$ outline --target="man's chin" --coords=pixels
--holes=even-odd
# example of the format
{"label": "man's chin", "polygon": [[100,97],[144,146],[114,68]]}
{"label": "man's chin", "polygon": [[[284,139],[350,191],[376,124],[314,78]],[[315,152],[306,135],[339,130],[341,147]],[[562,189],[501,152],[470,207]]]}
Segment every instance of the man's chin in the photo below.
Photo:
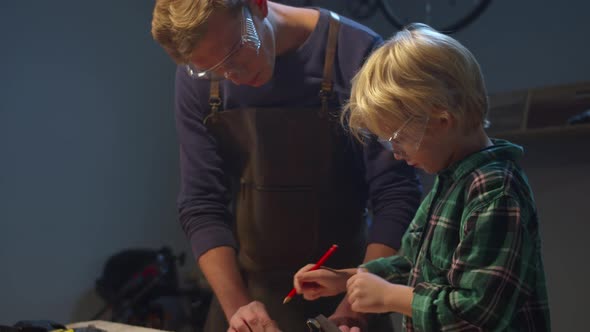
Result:
{"label": "man's chin", "polygon": [[257,74],[253,80],[250,85],[254,87],[259,87],[264,85],[269,82],[272,76],[270,75],[268,75],[263,72]]}

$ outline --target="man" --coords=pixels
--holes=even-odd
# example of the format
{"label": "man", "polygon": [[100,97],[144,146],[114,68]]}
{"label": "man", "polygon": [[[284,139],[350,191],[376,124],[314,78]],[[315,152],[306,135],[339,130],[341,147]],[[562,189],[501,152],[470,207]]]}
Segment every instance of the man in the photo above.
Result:
{"label": "man", "polygon": [[[397,162],[375,140],[365,146],[358,144],[343,131],[338,121],[339,108],[349,96],[351,79],[371,51],[383,41],[370,29],[322,9],[297,8],[260,0],[157,0],[154,12],[152,35],[179,65],[176,80],[176,120],[180,145],[181,185],[178,203],[181,224],[190,239],[195,257],[216,296],[209,314],[206,331],[301,331],[307,318],[336,311],[330,318],[345,328],[363,323],[362,317],[350,310],[350,306],[339,298],[311,304],[298,298],[285,305],[281,302],[292,286],[292,276],[303,263],[318,258],[333,243],[340,245],[338,251],[329,261],[328,266],[340,267],[394,254],[404,232],[419,203],[421,192],[414,170],[403,163]],[[367,238],[364,213],[367,201],[372,213],[372,225]]]}

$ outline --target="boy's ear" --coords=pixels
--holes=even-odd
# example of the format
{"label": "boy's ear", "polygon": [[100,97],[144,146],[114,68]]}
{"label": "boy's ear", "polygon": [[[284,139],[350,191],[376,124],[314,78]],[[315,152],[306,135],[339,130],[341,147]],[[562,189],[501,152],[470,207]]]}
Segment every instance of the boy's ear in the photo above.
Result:
{"label": "boy's ear", "polygon": [[436,127],[437,126],[442,129],[450,129],[457,125],[456,117],[451,113],[446,110],[437,110],[432,114],[431,118],[431,122],[433,119],[436,123]]}

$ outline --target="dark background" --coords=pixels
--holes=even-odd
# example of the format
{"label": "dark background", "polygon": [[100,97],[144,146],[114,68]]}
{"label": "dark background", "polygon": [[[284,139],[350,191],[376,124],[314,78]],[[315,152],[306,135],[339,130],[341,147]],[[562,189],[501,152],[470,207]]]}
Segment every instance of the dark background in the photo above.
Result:
{"label": "dark background", "polygon": [[[178,187],[177,150],[172,110],[174,65],[149,34],[153,1],[126,1],[20,0],[0,2],[0,244],[0,324],[11,324],[22,319],[51,319],[63,322],[86,320],[102,306],[92,289],[108,255],[127,247],[158,248],[166,244],[178,251],[189,251],[176,219],[175,200]],[[585,1],[518,1],[496,0],[478,20],[464,30],[453,35],[471,49],[481,63],[490,92],[495,93],[589,80],[590,73],[588,37],[590,4]],[[590,187],[588,146],[590,135],[539,135],[517,139],[529,151],[524,163],[536,194],[543,230],[545,259],[554,331],[584,330],[586,326],[585,296],[590,294],[587,280],[590,275],[586,259],[589,232],[588,191]],[[386,38],[396,31],[380,14],[362,22],[372,27]],[[315,4],[349,16],[343,0],[317,0]],[[420,19],[421,7],[392,0],[404,16]],[[456,13],[450,5],[433,13],[431,22],[435,27]]]}

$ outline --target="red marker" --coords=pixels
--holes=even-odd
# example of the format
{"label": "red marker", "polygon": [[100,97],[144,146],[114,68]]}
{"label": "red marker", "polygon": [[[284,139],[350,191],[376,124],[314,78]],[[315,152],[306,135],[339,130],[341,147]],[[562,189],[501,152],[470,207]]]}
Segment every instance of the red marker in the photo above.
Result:
{"label": "red marker", "polygon": [[[309,271],[317,270],[318,268],[322,266],[327,259],[331,256],[338,247],[335,243],[320,259]],[[284,299],[283,304],[285,304],[289,302],[296,294],[296,290],[294,287]]]}

